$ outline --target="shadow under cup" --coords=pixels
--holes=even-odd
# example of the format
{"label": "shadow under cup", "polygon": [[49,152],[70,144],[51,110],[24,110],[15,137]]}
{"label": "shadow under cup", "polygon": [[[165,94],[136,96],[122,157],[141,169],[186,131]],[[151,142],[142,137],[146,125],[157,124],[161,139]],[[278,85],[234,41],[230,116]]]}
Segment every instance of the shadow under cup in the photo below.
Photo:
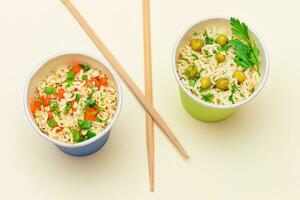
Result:
{"label": "shadow under cup", "polygon": [[267,79],[269,71],[269,59],[268,55],[267,50],[263,42],[253,30],[252,28],[249,28],[249,32],[251,37],[256,44],[260,51],[261,65],[262,72],[261,76],[261,80],[257,88],[250,97],[242,101],[235,104],[229,105],[219,105],[208,103],[198,98],[191,93],[182,83],[177,73],[176,65],[180,54],[180,50],[192,36],[193,32],[204,32],[206,27],[217,27],[227,32],[231,32],[231,26],[230,28],[229,18],[223,17],[211,17],[203,20],[187,28],[183,34],[179,38],[175,45],[173,53],[172,63],[173,71],[179,87],[180,96],[181,100],[183,106],[190,115],[195,118],[202,121],[210,122],[214,122],[222,120],[227,118],[231,115],[241,106],[253,99],[262,89]]}
{"label": "shadow under cup", "polygon": [[[59,149],[68,154],[74,156],[84,156],[89,155],[97,151],[102,148],[107,141],[109,137],[112,127],[116,120],[119,116],[121,108],[122,102],[122,94],[119,82],[116,78],[116,75],[106,67],[97,59],[93,57],[80,53],[74,52],[69,52],[71,53],[62,54],[51,57],[41,64],[38,67],[29,77],[26,84],[24,94],[24,106],[26,115],[31,125],[35,130],[38,133],[49,141],[53,142]],[[112,121],[104,130],[101,134],[94,137],[86,141],[80,143],[72,144],[67,144],[54,139],[48,136],[41,131],[37,125],[32,114],[30,110],[30,103],[35,97],[35,93],[37,85],[40,81],[45,79],[50,72],[55,70],[57,66],[66,65],[73,65],[79,63],[90,64],[92,68],[98,69],[105,73],[113,82],[117,90],[118,96],[118,103],[116,112]]]}

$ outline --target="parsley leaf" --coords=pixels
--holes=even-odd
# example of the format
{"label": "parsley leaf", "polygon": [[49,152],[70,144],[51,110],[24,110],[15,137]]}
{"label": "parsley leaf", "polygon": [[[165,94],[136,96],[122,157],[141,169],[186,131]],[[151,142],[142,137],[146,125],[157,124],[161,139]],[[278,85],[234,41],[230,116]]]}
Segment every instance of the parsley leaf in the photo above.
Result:
{"label": "parsley leaf", "polygon": [[226,43],[228,44],[218,47],[218,51],[228,51],[231,46],[230,43]]}
{"label": "parsley leaf", "polygon": [[231,28],[233,35],[235,35],[237,39],[233,40],[230,41],[230,44],[234,47],[235,53],[234,51],[235,55],[234,61],[240,66],[244,68],[252,68],[257,71],[260,76],[259,62],[260,64],[259,54],[259,50],[256,45],[255,42],[251,41],[249,34],[248,28],[246,24],[242,22],[235,18],[230,18],[230,22]]}
{"label": "parsley leaf", "polygon": [[230,21],[231,29],[233,34],[237,37],[241,39],[245,40],[246,43],[250,46],[251,46],[251,41],[249,36],[248,27],[245,23],[238,21],[240,20],[232,17],[231,16]]}
{"label": "parsley leaf", "polygon": [[251,49],[246,45],[242,42],[236,39],[232,40],[231,39],[230,43],[233,47],[235,51],[234,53],[235,55],[234,60],[237,64],[246,69],[246,68],[250,68],[254,65],[253,64],[250,59],[250,51]]}

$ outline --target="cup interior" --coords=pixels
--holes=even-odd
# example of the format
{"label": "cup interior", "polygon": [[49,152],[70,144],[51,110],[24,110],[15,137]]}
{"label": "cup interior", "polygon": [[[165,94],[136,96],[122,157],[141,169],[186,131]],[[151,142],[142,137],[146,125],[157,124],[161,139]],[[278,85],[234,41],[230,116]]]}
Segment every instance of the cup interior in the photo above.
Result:
{"label": "cup interior", "polygon": [[[28,118],[31,124],[36,131],[42,136],[58,145],[68,147],[74,147],[83,146],[89,144],[98,139],[111,129],[112,124],[114,123],[120,112],[122,98],[121,94],[120,85],[114,74],[104,65],[98,60],[93,57],[80,53],[68,53],[65,54],[54,56],[48,59],[44,62],[39,65],[35,71],[33,71],[28,80],[25,87],[24,97],[25,111]],[[48,136],[41,131],[35,122],[34,117],[30,111],[30,102],[35,98],[36,92],[36,88],[40,81],[44,80],[48,76],[50,72],[55,70],[58,66],[67,65],[72,65],[77,63],[90,64],[92,68],[98,69],[107,74],[107,75],[112,81],[116,87],[118,95],[118,105],[116,113],[113,120],[109,125],[103,132],[103,134],[98,135],[88,140],[81,143],[73,144],[67,144],[54,139]]]}
{"label": "cup interior", "polygon": [[269,59],[268,55],[267,50],[262,40],[258,35],[252,28],[248,26],[251,39],[255,42],[260,52],[260,56],[261,60],[260,59],[261,71],[261,80],[257,88],[250,97],[244,100],[232,105],[219,105],[208,103],[192,95],[190,91],[186,89],[180,80],[176,67],[180,54],[180,50],[192,36],[193,32],[204,32],[205,28],[212,27],[216,27],[221,30],[222,30],[229,35],[231,35],[231,27],[229,22],[229,18],[225,17],[213,17],[211,18],[205,19],[190,26],[182,33],[177,42],[174,49],[173,56],[173,71],[175,75],[177,81],[179,85],[183,90],[189,96],[199,103],[209,107],[222,109],[231,108],[237,107],[249,101],[255,97],[262,89],[267,79],[269,71]]}

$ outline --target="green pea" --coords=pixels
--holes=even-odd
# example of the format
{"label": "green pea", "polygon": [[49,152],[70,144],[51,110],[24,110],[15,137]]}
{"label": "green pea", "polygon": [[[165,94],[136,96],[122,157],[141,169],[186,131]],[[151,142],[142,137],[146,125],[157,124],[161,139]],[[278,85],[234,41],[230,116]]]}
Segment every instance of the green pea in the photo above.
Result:
{"label": "green pea", "polygon": [[216,43],[222,46],[226,45],[228,43],[228,39],[226,35],[222,34],[220,34],[216,39]]}
{"label": "green pea", "polygon": [[204,77],[200,79],[200,85],[201,83],[200,87],[203,89],[207,89],[211,87],[211,82],[209,78],[208,77]]}
{"label": "green pea", "polygon": [[229,87],[229,83],[228,79],[224,78],[219,78],[216,82],[216,87],[223,90],[228,90]]}
{"label": "green pea", "polygon": [[246,78],[245,74],[244,73],[244,72],[237,70],[233,73],[232,77],[237,79],[238,81],[238,83],[242,83]]}
{"label": "green pea", "polygon": [[188,67],[185,71],[186,76],[190,79],[194,79],[197,75],[198,71],[197,67],[194,65],[192,65]]}
{"label": "green pea", "polygon": [[226,56],[220,53],[216,53],[215,57],[219,64],[220,63],[221,63],[225,61],[226,57]]}
{"label": "green pea", "polygon": [[195,51],[201,51],[201,50],[204,45],[204,41],[200,39],[196,38],[192,38],[190,42],[191,42],[191,48]]}

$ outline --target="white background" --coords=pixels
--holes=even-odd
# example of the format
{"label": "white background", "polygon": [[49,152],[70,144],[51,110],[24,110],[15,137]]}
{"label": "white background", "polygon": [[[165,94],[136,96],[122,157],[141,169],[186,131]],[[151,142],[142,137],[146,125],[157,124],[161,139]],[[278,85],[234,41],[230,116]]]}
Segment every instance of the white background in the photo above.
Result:
{"label": "white background", "polygon": [[[58,52],[68,50],[81,50],[101,56],[95,47],[59,0],[33,0],[15,1],[1,0],[0,11],[0,70],[1,112],[0,119],[1,129],[0,152],[0,199],[138,199],[192,199],[215,200],[265,200],[300,199],[300,133],[298,128],[300,108],[299,104],[300,54],[299,1],[293,0],[276,1],[270,0],[253,0],[249,1],[233,0],[222,1],[178,0],[151,0],[153,56],[154,104],[171,127],[190,154],[190,160],[185,161],[163,135],[159,129],[155,129],[156,143],[156,193],[149,193],[145,138],[145,113],[124,84],[124,105],[119,119],[113,128],[111,138],[103,149],[92,156],[81,158],[76,158],[65,155],[53,145],[34,132],[24,115],[22,97],[25,80],[34,67],[45,58]],[[218,123],[205,123],[195,120],[186,113],[180,102],[177,85],[171,69],[171,54],[176,40],[183,29],[201,18],[216,15],[224,15],[238,17],[256,29],[267,45],[271,59],[271,72],[266,86],[261,94],[254,100],[243,107],[229,119]],[[144,89],[143,67],[142,0],[73,0],[75,4],[140,87]]]}

